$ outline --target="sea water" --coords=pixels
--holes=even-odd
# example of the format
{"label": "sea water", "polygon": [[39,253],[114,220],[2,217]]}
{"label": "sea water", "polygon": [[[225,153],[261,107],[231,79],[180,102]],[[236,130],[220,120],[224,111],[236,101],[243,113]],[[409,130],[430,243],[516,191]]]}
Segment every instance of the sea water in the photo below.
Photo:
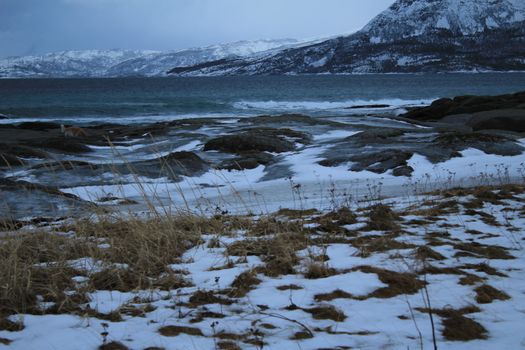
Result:
{"label": "sea water", "polygon": [[393,108],[426,104],[437,98],[461,95],[494,95],[525,90],[525,73],[501,73],[467,74],[451,74],[333,75],[238,77],[181,77],[159,78],[61,79],[38,79],[0,80],[0,112],[10,118],[0,119],[0,123],[42,120],[79,124],[120,123],[146,123],[194,117],[273,115],[285,113],[301,113],[319,117],[356,114],[350,107],[377,104],[389,105]]}

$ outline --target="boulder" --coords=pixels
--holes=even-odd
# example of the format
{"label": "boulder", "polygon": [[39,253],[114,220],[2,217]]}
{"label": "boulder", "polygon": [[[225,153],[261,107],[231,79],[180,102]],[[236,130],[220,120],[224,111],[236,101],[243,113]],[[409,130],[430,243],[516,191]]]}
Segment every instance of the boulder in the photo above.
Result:
{"label": "boulder", "polygon": [[232,159],[226,160],[220,163],[217,167],[218,169],[231,170],[237,170],[252,169],[256,168],[260,165],[266,165],[270,164],[273,160],[273,156],[271,154],[264,152],[244,152],[246,153],[241,153],[239,157]]}
{"label": "boulder", "polygon": [[525,92],[519,92],[519,93],[496,96],[459,96],[452,99],[445,98],[434,101],[430,106],[412,109],[400,117],[421,121],[438,121],[446,116],[464,114],[472,114],[486,111],[490,111],[506,109],[523,109],[525,102]]}
{"label": "boulder", "polygon": [[0,152],[0,168],[8,168],[16,166],[22,166],[24,163],[21,159],[11,154],[4,153]]}
{"label": "boulder", "polygon": [[195,176],[209,169],[208,163],[192,152],[175,152],[159,158],[144,161],[140,161],[122,165],[114,166],[119,173],[123,174],[127,174],[131,173],[155,178],[162,177],[167,177],[174,180],[180,180],[180,176]]}
{"label": "boulder", "polygon": [[20,129],[33,130],[44,131],[52,129],[60,129],[60,124],[53,123],[47,122],[23,122],[16,125]]}
{"label": "boulder", "polygon": [[92,149],[83,143],[73,139],[69,138],[61,137],[51,138],[44,139],[42,138],[30,141],[26,140],[25,142],[28,146],[51,150],[60,151],[71,154],[80,153],[85,153],[92,152]]}
{"label": "boulder", "polygon": [[388,128],[377,128],[373,129],[370,129],[345,138],[344,141],[349,141],[357,143],[363,145],[378,144],[391,143],[393,139],[404,135],[405,131],[400,129]]}
{"label": "boulder", "polygon": [[305,134],[288,129],[258,128],[245,131],[238,134],[221,136],[210,140],[204,146],[204,151],[215,150],[230,153],[241,153],[250,152],[254,153],[265,152],[272,152],[279,153],[291,151],[295,149],[295,144],[291,141],[306,143],[309,137]]}
{"label": "boulder", "polygon": [[399,177],[402,176],[410,177],[414,171],[414,170],[411,166],[405,165],[404,166],[400,166],[394,169],[393,170],[392,174],[395,176]]}
{"label": "boulder", "polygon": [[350,157],[350,160],[355,163],[351,166],[350,170],[355,171],[360,171],[367,170],[379,174],[384,173],[389,170],[403,166],[407,166],[407,161],[414,155],[410,152],[396,149],[389,149],[365,154],[354,155]]}

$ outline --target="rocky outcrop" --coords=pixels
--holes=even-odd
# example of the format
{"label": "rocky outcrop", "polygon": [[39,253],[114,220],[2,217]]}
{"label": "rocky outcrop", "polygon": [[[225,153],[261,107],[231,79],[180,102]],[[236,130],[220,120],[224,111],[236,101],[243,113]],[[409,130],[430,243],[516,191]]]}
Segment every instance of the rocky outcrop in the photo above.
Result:
{"label": "rocky outcrop", "polygon": [[[477,113],[483,112],[496,111],[485,115],[478,115],[483,117],[483,119],[489,119],[492,117],[514,117],[518,116],[524,117],[525,108],[525,91],[513,94],[509,94],[497,96],[460,96],[453,98],[444,98],[434,101],[430,106],[419,108],[415,108],[400,116],[402,117],[418,121],[440,121],[447,116],[446,122],[454,123],[456,119],[459,123],[466,123],[465,116],[471,116]],[[467,118],[470,123],[477,122],[473,118]]]}
{"label": "rocky outcrop", "polygon": [[291,151],[295,149],[294,142],[307,143],[310,137],[303,133],[289,129],[259,128],[254,128],[235,134],[222,136],[209,140],[204,147],[204,151],[215,150],[230,153],[263,152],[270,152],[281,153]]}

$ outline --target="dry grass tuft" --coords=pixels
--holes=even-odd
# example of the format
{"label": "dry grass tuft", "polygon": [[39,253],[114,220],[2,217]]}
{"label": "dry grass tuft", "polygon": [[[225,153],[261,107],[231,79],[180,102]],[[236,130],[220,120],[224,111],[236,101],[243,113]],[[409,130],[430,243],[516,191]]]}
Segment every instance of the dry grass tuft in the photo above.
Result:
{"label": "dry grass tuft", "polygon": [[306,230],[303,225],[299,222],[293,221],[281,221],[274,217],[265,217],[260,219],[250,226],[247,233],[248,236],[266,236],[284,233],[291,232],[302,232]]}
{"label": "dry grass tuft", "polygon": [[310,217],[319,213],[317,209],[311,209],[297,210],[285,208],[283,208],[276,212],[277,217],[278,216],[285,216],[291,219],[299,219],[303,218]]}
{"label": "dry grass tuft", "polygon": [[444,319],[442,323],[444,327],[442,333],[443,337],[447,340],[454,341],[466,341],[478,339],[487,339],[487,331],[482,325],[477,322],[458,313]]}
{"label": "dry grass tuft", "polygon": [[218,342],[217,345],[218,349],[223,350],[241,350],[241,349],[237,344],[233,342],[224,341],[222,342]]}
{"label": "dry grass tuft", "polygon": [[388,206],[383,204],[379,204],[369,208],[370,210],[368,214],[369,220],[366,229],[370,230],[387,231],[396,231],[400,229],[400,225],[396,222],[402,219]]}
{"label": "dry grass tuft", "polygon": [[194,336],[204,336],[201,330],[197,328],[183,326],[179,326],[171,325],[169,326],[165,326],[158,329],[159,333],[164,336],[169,337],[175,337],[181,334],[186,334]]}
{"label": "dry grass tuft", "polygon": [[347,317],[343,312],[330,305],[322,306],[315,307],[308,309],[302,309],[302,310],[311,314],[314,319],[319,320],[325,320],[329,319],[338,322],[343,322]]}
{"label": "dry grass tuft", "polygon": [[189,299],[189,303],[193,306],[199,306],[203,305],[214,304],[231,305],[233,302],[227,299],[215,296],[213,292],[209,291],[197,290]]}
{"label": "dry grass tuft", "polygon": [[293,284],[289,284],[291,285],[283,285],[275,288],[281,291],[290,290],[299,290],[303,289],[303,287]]}
{"label": "dry grass tuft", "polygon": [[425,286],[425,282],[417,279],[417,275],[410,273],[401,273],[369,266],[362,266],[354,269],[367,273],[373,273],[377,274],[380,281],[388,285],[388,287],[380,288],[369,294],[366,298],[376,297],[377,298],[390,298],[404,294],[415,294],[422,288]]}
{"label": "dry grass tuft", "polygon": [[499,246],[489,245],[485,245],[475,242],[471,242],[469,243],[462,243],[454,244],[454,249],[461,250],[454,255],[454,257],[469,256],[481,258],[492,259],[502,259],[506,260],[515,259],[515,257],[511,255],[507,252],[507,249]]}
{"label": "dry grass tuft", "polygon": [[227,295],[234,298],[238,298],[246,296],[255,286],[261,283],[261,280],[257,278],[257,272],[254,270],[250,270],[242,273],[238,275],[232,283],[230,292]]}
{"label": "dry grass tuft", "polygon": [[321,263],[313,261],[309,263],[308,263],[306,267],[306,270],[304,274],[304,277],[308,279],[317,279],[324,278],[336,275],[338,272],[336,269],[328,267],[325,263]]}
{"label": "dry grass tuft", "polygon": [[466,264],[461,266],[460,268],[465,269],[472,269],[477,271],[478,272],[482,272],[491,275],[502,277],[509,277],[505,274],[500,272],[494,268],[485,263],[481,263],[477,264]]}
{"label": "dry grass tuft", "polygon": [[386,235],[363,236],[352,240],[351,244],[359,250],[359,257],[369,257],[372,253],[381,252],[385,252],[391,250],[410,249],[415,248],[415,245],[395,240],[395,234],[391,235],[385,234]]}
{"label": "dry grass tuft", "polygon": [[354,297],[353,295],[342,290],[338,289],[328,293],[318,294],[314,296],[314,300],[319,302],[326,301],[331,301],[335,299],[353,299]]}
{"label": "dry grass tuft", "polygon": [[489,285],[485,284],[476,288],[475,291],[477,295],[476,297],[476,301],[481,304],[486,304],[491,303],[495,300],[509,300],[510,296],[504,292],[497,289]]}
{"label": "dry grass tuft", "polygon": [[113,341],[105,344],[103,344],[97,349],[102,350],[128,350],[129,348],[125,346],[125,345],[121,343],[116,341]]}
{"label": "dry grass tuft", "polygon": [[421,261],[434,260],[444,260],[446,259],[443,255],[439,253],[427,246],[420,246],[415,250],[414,255],[417,259]]}
{"label": "dry grass tuft", "polygon": [[23,323],[21,322],[14,322],[10,320],[7,318],[1,318],[0,321],[0,331],[4,331],[15,332],[22,331],[25,327]]}
{"label": "dry grass tuft", "polygon": [[300,331],[295,333],[294,334],[294,335],[289,338],[292,340],[300,340],[309,339],[313,338],[313,335],[311,333],[304,331]]}
{"label": "dry grass tuft", "polygon": [[0,344],[8,346],[9,345],[12,343],[12,340],[5,338],[0,337]]}

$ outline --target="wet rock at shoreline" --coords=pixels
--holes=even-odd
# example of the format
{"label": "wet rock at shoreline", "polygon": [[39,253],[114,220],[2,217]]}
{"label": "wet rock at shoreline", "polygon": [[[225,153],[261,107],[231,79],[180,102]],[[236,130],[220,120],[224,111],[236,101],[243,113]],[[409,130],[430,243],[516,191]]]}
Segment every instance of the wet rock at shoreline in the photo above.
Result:
{"label": "wet rock at shoreline", "polygon": [[439,99],[433,102],[430,106],[413,109],[400,116],[402,117],[417,121],[430,121],[469,126],[475,131],[492,129],[499,130],[504,130],[516,132],[525,132],[525,92],[496,96],[459,96],[452,99],[448,98]]}
{"label": "wet rock at shoreline", "polygon": [[231,159],[226,160],[220,163],[217,167],[217,169],[232,170],[241,170],[252,169],[256,168],[260,165],[269,165],[273,161],[273,157],[271,154],[264,152],[242,152],[238,157]]}
{"label": "wet rock at shoreline", "polygon": [[154,178],[165,177],[175,180],[180,180],[180,176],[196,176],[203,173],[209,169],[209,164],[193,152],[182,151],[184,152],[175,152],[165,156],[150,160],[133,162],[126,164],[113,165],[112,167],[116,169],[118,173],[127,174],[135,174]]}
{"label": "wet rock at shoreline", "polygon": [[210,140],[204,145],[204,151],[214,150],[229,153],[258,152],[270,152],[281,153],[291,151],[295,149],[294,142],[307,143],[309,138],[306,134],[289,129],[259,128],[253,128],[237,134],[220,136]]}

